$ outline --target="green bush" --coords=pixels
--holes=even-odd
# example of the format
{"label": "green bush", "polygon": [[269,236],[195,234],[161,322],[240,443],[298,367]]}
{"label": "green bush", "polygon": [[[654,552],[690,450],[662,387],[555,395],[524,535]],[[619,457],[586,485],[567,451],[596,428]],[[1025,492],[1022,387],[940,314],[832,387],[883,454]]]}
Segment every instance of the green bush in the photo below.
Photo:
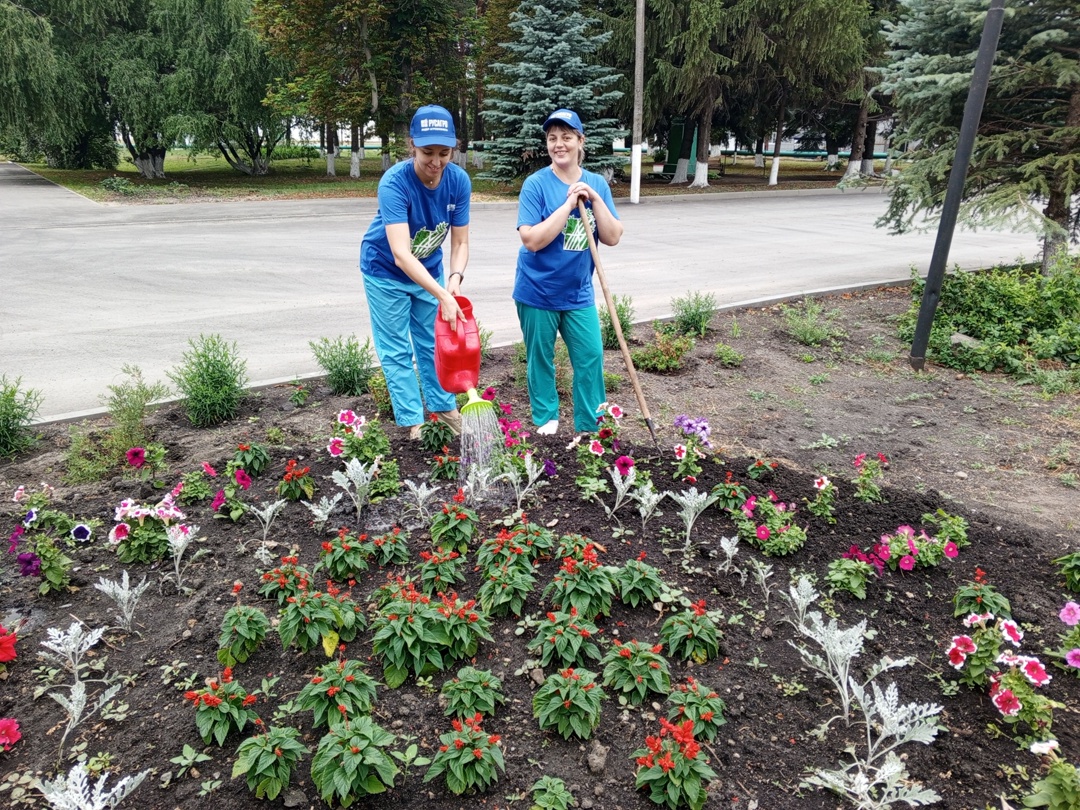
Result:
{"label": "green bush", "polygon": [[381,369],[377,369],[372,374],[367,384],[367,389],[373,400],[378,416],[389,420],[394,418],[393,407],[384,375]]}
{"label": "green bush", "polygon": [[[631,296],[614,295],[612,299],[620,327],[624,336],[628,339],[632,332],[634,316],[635,315]],[[609,350],[614,350],[620,348],[611,316],[606,307],[599,310],[599,314],[603,347]]]}
{"label": "green bush", "polygon": [[685,297],[672,299],[673,321],[673,326],[677,334],[696,337],[703,337],[706,333],[716,308],[716,300],[713,294],[703,294],[699,292],[688,292]]}
{"label": "green bush", "polygon": [[0,457],[13,458],[20,452],[32,446],[37,439],[29,429],[31,423],[38,411],[42,398],[40,392],[35,389],[21,390],[21,376],[11,380],[5,375],[0,375]]}
{"label": "green bush", "polygon": [[631,352],[631,358],[636,368],[644,371],[659,372],[669,372],[676,371],[682,368],[686,355],[694,348],[694,339],[688,336],[673,334],[662,331],[656,331],[654,342],[642,348],[636,349]]}
{"label": "green bush", "polygon": [[139,187],[128,179],[123,177],[113,176],[102,179],[99,184],[104,189],[110,192],[126,196],[131,196],[138,193]]}
{"label": "green bush", "polygon": [[308,145],[280,145],[275,147],[272,153],[271,158],[276,161],[283,160],[303,160],[310,163],[311,161],[320,157],[320,152],[316,147]]}
{"label": "green bush", "polygon": [[785,323],[785,332],[799,343],[808,346],[820,346],[827,342],[847,336],[842,330],[831,322],[839,315],[839,310],[826,311],[816,300],[808,298],[795,307],[782,306],[781,310]]}
{"label": "green bush", "polygon": [[715,347],[714,352],[714,356],[718,363],[722,366],[730,368],[736,368],[740,366],[745,359],[743,355],[727,344],[720,342]]}
{"label": "green bush", "polygon": [[247,382],[246,362],[239,358],[235,342],[229,345],[220,335],[212,334],[189,340],[189,350],[183,354],[181,365],[167,373],[184,398],[183,405],[192,424],[198,427],[205,427],[219,424],[235,416],[244,394],[244,386]]}
{"label": "green bush", "polygon": [[318,364],[327,374],[327,381],[334,394],[349,396],[361,396],[366,390],[375,368],[375,357],[370,338],[361,345],[355,336],[351,335],[347,338],[340,336],[332,341],[323,337],[317,342],[313,341],[309,343]]}
{"label": "green bush", "polygon": [[147,435],[144,423],[149,405],[154,401],[163,399],[170,394],[168,387],[161,383],[147,384],[143,379],[141,369],[136,366],[125,365],[122,369],[129,379],[119,384],[107,386],[110,394],[105,401],[114,424],[109,436],[108,442],[111,453],[119,460],[129,448],[146,445]]}
{"label": "green bush", "polygon": [[71,425],[69,429],[69,444],[64,454],[65,473],[64,478],[65,482],[71,484],[82,484],[103,480],[115,471],[117,461],[106,447],[104,441],[99,441],[85,425]]}

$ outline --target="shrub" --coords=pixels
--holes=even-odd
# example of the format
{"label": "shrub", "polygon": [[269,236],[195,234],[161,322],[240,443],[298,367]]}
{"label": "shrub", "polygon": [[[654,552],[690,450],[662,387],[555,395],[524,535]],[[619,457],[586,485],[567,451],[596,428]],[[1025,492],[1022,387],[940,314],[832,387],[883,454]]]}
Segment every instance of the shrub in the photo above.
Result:
{"label": "shrub", "polygon": [[358,798],[381,793],[392,787],[400,770],[394,762],[388,749],[396,740],[396,736],[384,729],[366,715],[344,721],[339,720],[321,740],[311,763],[311,777],[323,800],[332,805],[335,799],[344,807],[352,805]]}
{"label": "shrub", "polygon": [[[625,338],[629,338],[632,332],[635,312],[632,303],[632,297],[628,295],[624,296],[616,295],[612,298],[620,327]],[[607,308],[601,308],[599,313],[602,341],[604,349],[614,350],[620,348],[612,319]]]}
{"label": "shrub", "polygon": [[[555,371],[555,384],[557,392],[562,396],[570,396],[572,383],[572,369],[570,364],[568,351],[562,339],[558,338],[555,345],[554,361]],[[528,389],[527,378],[527,365],[526,348],[523,342],[513,344],[512,374],[514,385],[524,390]]]}
{"label": "shrub", "polygon": [[460,717],[494,714],[497,704],[505,703],[506,699],[502,692],[502,681],[487,670],[477,670],[469,665],[459,670],[456,676],[442,685],[441,694],[446,700],[446,707],[444,712],[447,716]]}
{"label": "shrub", "polygon": [[16,454],[31,447],[37,439],[28,429],[40,406],[41,393],[34,389],[21,390],[21,376],[11,380],[3,374],[0,378],[0,457],[14,458]]}
{"label": "shrub", "polygon": [[358,396],[366,391],[375,367],[374,351],[370,339],[365,340],[362,346],[353,335],[346,338],[340,336],[333,341],[322,337],[318,342],[312,341],[309,345],[318,364],[327,373],[327,381],[332,391],[337,395]]}
{"label": "shrub", "polygon": [[206,427],[219,424],[235,417],[244,393],[244,386],[247,381],[246,362],[239,358],[235,342],[229,345],[219,334],[201,335],[195,340],[189,340],[189,350],[182,355],[182,364],[167,374],[184,397],[183,403],[189,420],[197,427]]}
{"label": "shrub", "polygon": [[715,347],[714,352],[714,357],[721,366],[729,368],[736,368],[740,366],[745,359],[743,355],[730,346],[720,341]]}
{"label": "shrub", "polygon": [[98,184],[107,191],[126,196],[131,196],[138,193],[139,187],[130,180],[126,178],[115,176],[103,178]]}
{"label": "shrub", "polygon": [[89,483],[102,480],[109,475],[113,468],[115,460],[111,459],[102,443],[92,434],[91,430],[83,425],[71,425],[69,429],[69,444],[64,454],[65,475],[63,480],[70,484]]}
{"label": "shrub", "polygon": [[588,739],[599,724],[601,712],[601,701],[607,696],[596,682],[596,675],[588,670],[568,668],[546,678],[533,698],[533,712],[542,730],[554,729],[566,740],[575,735],[582,739]]}
{"label": "shrub", "polygon": [[256,735],[243,741],[237,749],[237,758],[231,774],[233,778],[244,774],[249,791],[255,794],[256,798],[274,800],[290,782],[293,768],[301,756],[310,750],[299,740],[300,732],[297,728],[272,726],[266,733]]}
{"label": "shrub", "polygon": [[706,333],[716,307],[716,299],[712,293],[704,294],[697,292],[688,292],[685,297],[672,299],[673,321],[673,328],[677,334],[696,337],[703,337]]}
{"label": "shrub", "polygon": [[839,310],[825,311],[821,304],[813,299],[805,299],[801,304],[793,307],[782,306],[781,310],[785,323],[785,332],[799,343],[808,346],[819,346],[826,342],[847,336],[843,331],[831,323],[839,314]]}
{"label": "shrub", "polygon": [[394,415],[392,404],[383,372],[379,369],[373,372],[367,383],[367,389],[373,400],[378,416],[392,419]]}
{"label": "shrub", "polygon": [[108,445],[109,453],[118,461],[129,448],[144,446],[147,442],[147,435],[144,422],[147,415],[148,406],[154,401],[163,399],[170,394],[168,387],[161,383],[148,384],[143,378],[141,370],[138,366],[125,365],[121,369],[128,379],[116,385],[108,386],[109,396],[104,400],[114,424],[109,434]]}
{"label": "shrub", "polygon": [[657,331],[653,343],[642,348],[632,350],[631,358],[637,369],[661,373],[676,371],[682,368],[685,357],[694,347],[694,338],[687,336],[674,334],[670,334],[664,331]]}

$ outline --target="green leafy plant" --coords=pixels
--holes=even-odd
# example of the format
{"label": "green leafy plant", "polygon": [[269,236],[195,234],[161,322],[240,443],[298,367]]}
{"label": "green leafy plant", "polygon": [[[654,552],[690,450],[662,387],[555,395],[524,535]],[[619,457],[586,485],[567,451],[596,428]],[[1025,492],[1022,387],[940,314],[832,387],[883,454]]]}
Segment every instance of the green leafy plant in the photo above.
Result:
{"label": "green leafy plant", "polygon": [[694,348],[694,339],[688,336],[656,331],[653,343],[631,351],[631,359],[637,369],[658,373],[674,372],[681,369],[687,355]]}
{"label": "green leafy plant", "polygon": [[388,419],[393,419],[394,414],[391,400],[383,372],[379,369],[374,371],[367,383],[367,389],[374,403],[378,416]]}
{"label": "green leafy plant", "polygon": [[281,612],[277,630],[284,650],[295,642],[300,651],[307,652],[322,643],[327,656],[331,656],[340,641],[350,642],[364,626],[366,619],[361,607],[345,596],[329,591],[302,592],[296,596],[287,597]]}
{"label": "green leafy plant", "polygon": [[463,569],[464,559],[457,551],[447,550],[440,546],[434,551],[421,551],[419,555],[421,562],[418,567],[422,591],[429,596],[448,591],[465,580]]}
{"label": "green leafy plant", "polygon": [[231,667],[248,660],[265,638],[270,628],[270,623],[264,612],[257,607],[243,605],[238,603],[227,611],[223,619],[218,644],[217,658],[222,665]]}
{"label": "green leafy plant", "polygon": [[532,795],[532,806],[529,810],[567,810],[577,804],[572,793],[567,787],[563,780],[549,775],[544,775],[529,788]]}
{"label": "green leafy plant", "polygon": [[600,564],[593,544],[588,542],[582,550],[580,560],[572,556],[565,556],[562,565],[551,582],[543,591],[543,598],[549,600],[556,608],[563,609],[571,607],[586,620],[599,615],[609,616],[614,590],[611,570]]}
{"label": "green leafy plant", "polygon": [[837,496],[837,489],[827,476],[822,475],[814,480],[815,496],[812,500],[803,499],[807,506],[807,511],[830,524],[836,524],[835,509],[835,504]]}
{"label": "green leafy plant", "polygon": [[498,781],[500,771],[505,771],[505,762],[499,743],[499,735],[489,735],[482,730],[480,713],[471,718],[452,720],[452,731],[440,736],[441,744],[424,778],[425,783],[445,774],[446,787],[457,796],[472,790],[483,792]]}
{"label": "green leafy plant", "polygon": [[[624,336],[629,339],[633,329],[634,311],[631,295],[614,295],[612,299],[619,325]],[[603,348],[609,350],[618,350],[620,346],[610,312],[605,308],[600,308],[599,312],[601,335]]]}
{"label": "green leafy plant", "polygon": [[204,689],[187,691],[184,696],[186,700],[190,700],[196,709],[195,721],[197,729],[205,744],[209,744],[213,740],[221,747],[230,732],[243,730],[246,725],[259,719],[255,711],[250,708],[257,700],[256,695],[250,695],[239,682],[233,679],[231,668],[227,667],[223,671],[220,680],[212,679]]}
{"label": "green leafy plant", "polygon": [[856,471],[856,477],[851,483],[855,486],[854,498],[869,503],[884,503],[885,499],[881,487],[884,477],[884,470],[888,463],[888,459],[879,452],[875,458],[869,458],[866,453],[860,453],[853,459],[853,465]]}
{"label": "green leafy plant", "polygon": [[334,538],[321,542],[320,558],[316,570],[325,569],[330,578],[341,583],[353,579],[361,573],[368,570],[369,566],[368,560],[374,555],[374,549],[366,534],[352,535],[343,526]]}
{"label": "green leafy plant", "polygon": [[732,347],[727,344],[719,341],[714,348],[713,356],[722,367],[731,368],[736,368],[742,365],[745,359],[744,355],[740,353]]}
{"label": "green leafy plant", "polygon": [[286,463],[286,467],[282,480],[277,483],[276,491],[280,497],[293,501],[304,499],[309,500],[314,497],[316,487],[308,466],[300,467],[295,459],[289,459]]}
{"label": "green leafy plant", "polygon": [[182,475],[181,479],[182,487],[177,499],[180,503],[186,505],[193,505],[213,498],[214,492],[210,485],[210,478],[204,469],[190,471]]}
{"label": "green leafy plant", "polygon": [[1080,551],[1076,551],[1058,558],[1052,562],[1059,567],[1059,571],[1065,580],[1065,586],[1071,591],[1075,593],[1080,593]]}
{"label": "green leafy plant", "polygon": [[693,731],[695,738],[711,741],[716,737],[719,727],[727,723],[723,714],[727,706],[715,690],[699,682],[692,676],[687,676],[686,684],[676,684],[668,696],[669,709],[668,719],[681,724],[688,720],[693,721]]}
{"label": "green leafy plant", "polygon": [[658,599],[664,585],[658,570],[644,561],[647,552],[642,551],[636,559],[629,560],[615,571],[613,581],[622,603],[634,608],[640,605],[650,605]]}
{"label": "green leafy plant", "polygon": [[779,500],[773,501],[775,495],[770,491],[768,498],[760,499],[752,495],[737,509],[728,510],[738,530],[738,534],[741,539],[761,549],[763,553],[769,556],[782,556],[796,552],[806,543],[806,530],[794,523],[795,515],[794,504],[785,504]]}
{"label": "green leafy plant", "polygon": [[306,568],[299,564],[299,557],[294,555],[290,556],[284,556],[280,558],[280,565],[260,575],[260,585],[259,594],[265,597],[275,599],[279,606],[284,606],[290,597],[295,597],[307,591],[311,578],[311,574]]}
{"label": "green leafy plant", "polygon": [[852,558],[840,558],[830,561],[826,575],[826,580],[830,587],[830,594],[840,590],[851,594],[861,600],[866,598],[866,585],[875,575],[875,569],[869,562]]}
{"label": "green leafy plant", "polygon": [[55,538],[46,535],[38,534],[27,537],[27,545],[37,557],[38,563],[38,575],[41,580],[38,590],[41,595],[66,592],[70,589],[70,572],[74,561],[60,549]]}
{"label": "green leafy plant", "polygon": [[716,296],[710,293],[688,292],[686,296],[672,299],[671,303],[673,314],[673,326],[677,334],[704,338],[716,308]]}
{"label": "green leafy plant", "polygon": [[509,614],[520,616],[524,608],[524,604],[536,581],[530,566],[504,564],[499,567],[487,569],[480,587],[477,592],[477,597],[484,610],[493,615],[502,616]]}
{"label": "green leafy plant", "polygon": [[589,621],[579,619],[576,609],[572,607],[566,612],[560,611],[548,612],[545,618],[538,623],[536,635],[528,645],[528,649],[531,653],[540,655],[540,665],[545,667],[553,663],[563,666],[581,666],[589,660],[600,660],[601,656],[598,646],[591,640],[599,634],[597,627]]}
{"label": "green leafy plant", "polygon": [[38,411],[42,398],[41,393],[35,389],[21,390],[22,377],[10,379],[5,375],[0,375],[0,457],[12,459],[19,453],[31,447],[37,439],[30,429],[32,422]]}
{"label": "green leafy plant", "polygon": [[1046,771],[1046,775],[1032,786],[1032,793],[1023,799],[1024,808],[1046,808],[1050,810],[1073,810],[1080,806],[1080,773],[1075,766],[1057,755],[1056,751],[1051,751],[1049,755],[1050,761]]}
{"label": "green leafy plant", "polygon": [[882,535],[877,554],[889,565],[891,570],[902,570],[909,571],[915,568],[931,568],[936,566],[947,558],[955,558],[959,553],[957,545],[952,541],[943,542],[936,537],[930,537],[924,531],[917,533],[911,526],[901,525],[892,535]]}
{"label": "green leafy plant", "polygon": [[375,561],[379,566],[402,565],[409,563],[409,534],[399,527],[395,527],[390,531],[371,539],[370,544]]}
{"label": "green leafy plant", "polygon": [[353,334],[348,337],[340,336],[333,341],[324,337],[317,341],[308,342],[318,365],[327,373],[327,382],[334,394],[348,396],[361,396],[366,390],[375,369],[375,354],[369,338],[361,345]]}
{"label": "green leafy plant", "polygon": [[700,665],[719,655],[719,631],[713,619],[707,613],[705,599],[691,605],[690,609],[669,616],[661,627],[660,638],[667,646],[671,656],[684,660],[692,660]]}
{"label": "green leafy plant", "polygon": [[665,695],[670,691],[670,672],[667,661],[660,655],[664,646],[660,645],[651,646],[633,640],[623,643],[616,639],[601,661],[603,668],[603,684],[634,705],[639,705],[644,702],[650,692]]}
{"label": "green leafy plant", "polygon": [[232,777],[245,776],[248,789],[259,799],[275,800],[290,783],[293,769],[300,758],[311,750],[299,740],[300,732],[297,728],[272,726],[267,731],[244,740],[237,749],[237,759],[233,766]]}
{"label": "green leafy plant", "polygon": [[542,730],[554,729],[566,740],[574,736],[587,740],[600,723],[601,701],[607,696],[596,682],[596,675],[588,670],[568,668],[548,677],[533,697],[533,712]]}
{"label": "green leafy plant", "polygon": [[396,742],[396,736],[382,728],[368,716],[349,718],[343,711],[341,720],[331,724],[330,730],[321,739],[312,760],[311,777],[323,800],[331,804],[336,800],[343,807],[349,807],[358,799],[368,796],[381,794],[393,786],[400,771],[389,748]]}
{"label": "green leafy plant", "polygon": [[442,454],[434,454],[429,476],[434,481],[440,480],[455,481],[458,479],[460,470],[460,457],[451,454],[449,450],[449,445],[442,446]]}
{"label": "green leafy plant", "polygon": [[454,503],[444,503],[442,510],[434,515],[430,527],[430,534],[433,545],[454,548],[461,553],[467,551],[469,543],[476,534],[479,517],[475,511],[463,505],[465,500],[463,490],[459,489],[453,498]]}
{"label": "green leafy plant", "polygon": [[502,692],[502,681],[488,670],[478,670],[468,665],[460,669],[454,677],[443,684],[440,692],[447,702],[444,712],[447,716],[464,717],[472,717],[476,715],[494,715],[497,705],[505,703],[506,699]]}
{"label": "green leafy plant", "polygon": [[340,706],[344,706],[348,717],[371,715],[376,699],[376,683],[365,671],[360,661],[339,659],[325,664],[316,669],[316,673],[300,691],[295,700],[296,708],[313,712],[313,727],[318,728],[341,722]]}
{"label": "green leafy plant", "polygon": [[767,459],[757,458],[747,468],[746,473],[749,478],[759,481],[769,478],[779,465],[775,460]]}
{"label": "green leafy plant", "polygon": [[402,685],[411,670],[418,678],[444,669],[443,653],[450,641],[442,615],[436,612],[429,597],[420,593],[411,582],[402,582],[395,587],[393,595],[380,609],[372,621],[373,638],[372,647],[374,654],[382,658],[385,684],[392,689]]}
{"label": "green leafy plant", "polygon": [[139,366],[125,365],[121,369],[128,379],[118,384],[108,386],[109,396],[104,400],[113,424],[106,439],[107,453],[113,463],[118,463],[129,448],[145,446],[148,439],[145,422],[151,403],[166,398],[170,393],[168,387],[161,383],[150,384],[145,381]]}
{"label": "green leafy plant", "polygon": [[453,592],[440,594],[440,602],[431,601],[435,611],[440,617],[441,630],[445,635],[446,661],[468,659],[476,656],[480,640],[491,641],[490,628],[490,621],[484,610],[472,599],[463,601]]}
{"label": "green leafy plant", "polygon": [[694,737],[694,723],[690,719],[675,725],[661,718],[659,735],[646,737],[646,745],[630,754],[637,764],[636,781],[637,789],[648,788],[651,800],[672,810],[684,806],[694,810],[701,810],[707,798],[705,783],[717,778]]}
{"label": "green leafy plant", "polygon": [[161,560],[170,553],[168,529],[172,527],[186,528],[181,522],[186,517],[175,505],[173,497],[170,492],[158,503],[153,506],[140,505],[128,500],[122,501],[113,514],[117,523],[111,530],[108,537],[110,543],[114,545],[119,560],[126,564],[136,562],[146,564]]}
{"label": "green leafy plant", "polygon": [[957,548],[964,548],[970,544],[967,533],[969,526],[965,518],[961,516],[951,514],[940,508],[932,513],[926,513],[922,515],[922,522],[927,525],[933,527],[933,535],[943,544],[950,542],[954,543]]}
{"label": "green leafy plant", "polygon": [[781,310],[785,324],[785,332],[800,344],[813,347],[820,346],[829,341],[837,340],[846,336],[842,329],[832,323],[839,314],[839,310],[826,311],[816,300],[807,297],[801,304],[791,307],[782,305]]}
{"label": "green leafy plant", "polygon": [[183,397],[183,404],[189,420],[197,427],[207,427],[219,424],[235,417],[244,394],[244,386],[247,382],[246,363],[238,357],[236,343],[227,343],[220,335],[212,334],[189,340],[189,348],[182,356],[182,363],[167,374]]}
{"label": "green leafy plant", "polygon": [[237,446],[230,464],[230,470],[242,470],[253,477],[258,477],[268,468],[271,458],[265,446],[258,443],[241,443]]}
{"label": "green leafy plant", "polygon": [[436,413],[432,413],[426,421],[420,427],[420,448],[426,452],[435,452],[441,449],[446,452],[445,448],[452,444],[456,437],[455,431],[448,422],[441,418]]}

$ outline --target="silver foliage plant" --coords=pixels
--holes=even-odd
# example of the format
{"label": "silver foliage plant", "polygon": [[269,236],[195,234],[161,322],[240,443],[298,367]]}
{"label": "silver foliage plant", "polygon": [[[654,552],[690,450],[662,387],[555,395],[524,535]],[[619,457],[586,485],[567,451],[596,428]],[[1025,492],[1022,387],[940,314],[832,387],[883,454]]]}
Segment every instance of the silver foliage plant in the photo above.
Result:
{"label": "silver foliage plant", "polygon": [[86,769],[82,764],[75,764],[66,776],[60,775],[53,781],[41,781],[40,789],[47,802],[55,810],[111,810],[116,807],[136,789],[152,771],[147,770],[133,776],[122,777],[112,788],[106,789],[109,774],[105,772],[91,787]]}
{"label": "silver foliage plant", "polygon": [[87,666],[81,662],[86,653],[100,641],[106,631],[104,627],[88,631],[78,621],[72,623],[67,631],[62,631],[55,628],[47,628],[47,638],[41,642],[41,646],[52,652],[41,653],[45,659],[58,664],[72,675],[75,682],[86,680],[82,676],[82,670]]}
{"label": "silver foliage plant", "polygon": [[288,499],[280,499],[260,509],[250,504],[245,505],[246,510],[257,518],[262,528],[262,542],[266,544],[270,529],[273,523],[283,510],[288,503]]}
{"label": "silver foliage plant", "polygon": [[535,495],[540,488],[548,485],[547,481],[542,479],[543,471],[543,466],[536,461],[533,453],[529,452],[524,455],[523,463],[525,470],[524,476],[519,468],[508,459],[505,465],[505,470],[496,478],[506,481],[512,488],[518,512],[522,511],[525,500],[531,495]]}
{"label": "silver foliage plant", "polygon": [[354,458],[348,461],[344,471],[336,470],[332,473],[332,480],[352,502],[355,508],[358,524],[364,508],[369,504],[372,483],[378,471],[381,457],[377,457],[370,465],[366,465]]}
{"label": "silver foliage plant", "polygon": [[614,504],[610,507],[595,493],[593,497],[605,511],[609,520],[615,520],[622,528],[622,522],[617,515],[618,511],[634,500],[633,493],[637,477],[636,467],[630,466],[624,476],[617,466],[613,466],[607,469],[615,490],[615,497]]}
{"label": "silver foliage plant", "polygon": [[691,542],[691,532],[696,521],[705,510],[718,500],[718,495],[705,492],[699,493],[695,486],[681,493],[669,493],[669,495],[680,507],[679,515],[685,525],[685,532],[683,552],[689,551]]}
{"label": "silver foliage plant", "polygon": [[207,553],[207,549],[198,549],[185,563],[184,558],[187,550],[197,538],[200,526],[179,524],[167,527],[166,531],[173,562],[173,571],[163,575],[162,582],[172,580],[180,593],[184,592],[183,578],[187,570],[194,561]]}
{"label": "silver foliage plant", "polygon": [[662,513],[657,512],[657,507],[663,499],[671,494],[668,490],[661,493],[657,491],[651,480],[643,480],[630,494],[630,498],[634,500],[637,504],[642,523],[642,531],[646,528],[649,520]]}
{"label": "silver foliage plant", "polygon": [[301,502],[311,512],[314,518],[314,528],[319,532],[323,531],[329,519],[332,512],[343,496],[343,492],[337,492],[331,500],[324,496],[321,496],[318,504],[313,504],[306,501]]}
{"label": "silver foliage plant", "polygon": [[127,570],[123,570],[120,582],[102,578],[93,586],[114,601],[119,611],[117,618],[118,626],[126,632],[131,632],[136,608],[139,600],[144,592],[150,585],[144,576],[137,586],[131,587]]}
{"label": "silver foliage plant", "polygon": [[87,712],[88,700],[85,681],[74,682],[68,695],[58,692],[50,692],[49,696],[54,700],[67,712],[68,720],[58,746],[58,752],[62,752],[69,734],[86,719],[99,713],[117,694],[121,688],[121,684],[114,684],[106,689],[96,700],[91,708]]}
{"label": "silver foliage plant", "polygon": [[432,514],[432,508],[436,501],[436,497],[442,488],[423,482],[417,483],[407,479],[402,483],[411,497],[403,499],[404,511],[402,517],[403,521],[415,520],[418,526],[429,524]]}

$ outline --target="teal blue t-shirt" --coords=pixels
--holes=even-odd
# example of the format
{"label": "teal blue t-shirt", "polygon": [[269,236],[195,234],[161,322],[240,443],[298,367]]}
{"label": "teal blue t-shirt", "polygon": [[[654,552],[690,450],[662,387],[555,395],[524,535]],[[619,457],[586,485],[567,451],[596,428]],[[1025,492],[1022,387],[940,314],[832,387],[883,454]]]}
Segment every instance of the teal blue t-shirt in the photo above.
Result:
{"label": "teal blue t-shirt", "polygon": [[408,222],[413,254],[436,280],[441,274],[442,244],[452,228],[469,224],[471,181],[466,171],[454,163],[447,164],[438,188],[428,189],[416,175],[412,160],[396,164],[384,173],[378,187],[379,208],[362,241],[360,259],[361,272],[370,276],[408,281],[408,276],[396,266],[386,235],[385,225]]}
{"label": "teal blue t-shirt", "polygon": [[[555,311],[582,309],[595,305],[592,278],[594,267],[585,230],[577,208],[571,214],[563,231],[541,250],[534,252],[522,246],[518,255],[513,299],[528,306]],[[524,225],[534,226],[546,219],[565,202],[569,186],[558,178],[549,166],[532,174],[524,182],[519,197],[518,229]],[[613,216],[618,217],[607,182],[598,174],[583,170],[581,180],[599,193]],[[590,228],[597,233],[590,203],[586,203]]]}

